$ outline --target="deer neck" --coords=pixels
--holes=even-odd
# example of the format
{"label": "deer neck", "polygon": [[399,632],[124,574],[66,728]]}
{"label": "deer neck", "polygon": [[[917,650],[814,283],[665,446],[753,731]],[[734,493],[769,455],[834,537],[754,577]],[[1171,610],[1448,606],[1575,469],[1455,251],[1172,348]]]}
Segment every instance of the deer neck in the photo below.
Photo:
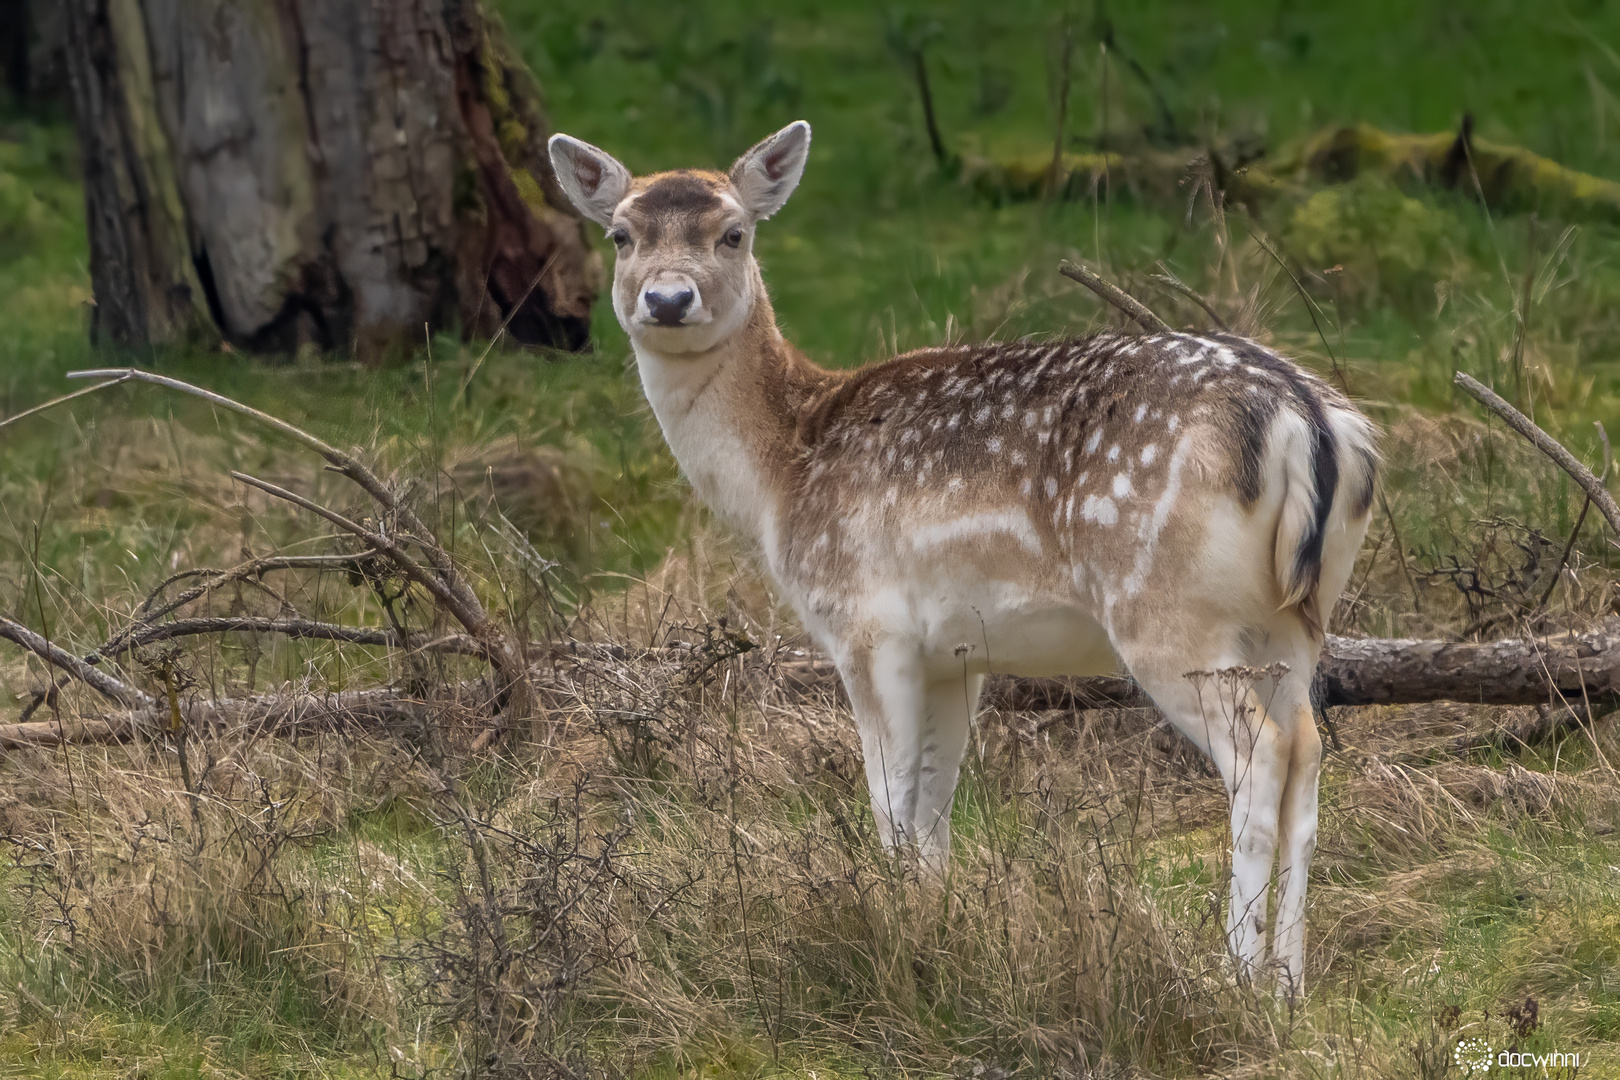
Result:
{"label": "deer neck", "polygon": [[782,337],[757,267],[753,271],[753,302],[745,325],[711,349],[699,354],[665,354],[634,343],[643,389],[678,464],[702,500],[733,527],[762,546],[769,563],[776,567],[776,532],[799,451],[797,432],[799,406],[832,375],[814,366]]}

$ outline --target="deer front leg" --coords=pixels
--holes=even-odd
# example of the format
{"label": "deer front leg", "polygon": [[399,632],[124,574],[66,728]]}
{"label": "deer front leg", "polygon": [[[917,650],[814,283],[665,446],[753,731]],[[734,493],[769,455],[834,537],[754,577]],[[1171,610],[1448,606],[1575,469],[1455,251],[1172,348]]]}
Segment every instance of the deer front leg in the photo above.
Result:
{"label": "deer front leg", "polygon": [[951,837],[951,809],[972,720],[984,681],[983,675],[958,675],[948,679],[931,681],[926,686],[924,718],[920,735],[918,794],[913,820],[919,852],[923,864],[942,876],[949,860]]}
{"label": "deer front leg", "polygon": [[919,844],[916,821],[922,760],[921,750],[926,691],[920,653],[916,646],[891,639],[860,650],[840,667],[861,741],[870,795],[881,840],[891,849],[907,849]]}

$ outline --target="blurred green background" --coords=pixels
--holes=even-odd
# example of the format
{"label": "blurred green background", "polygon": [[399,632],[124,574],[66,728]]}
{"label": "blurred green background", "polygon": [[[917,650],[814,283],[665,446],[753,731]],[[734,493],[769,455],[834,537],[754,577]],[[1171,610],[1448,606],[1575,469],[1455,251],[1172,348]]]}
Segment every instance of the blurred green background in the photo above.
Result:
{"label": "blurred green background", "polygon": [[[1452,131],[1471,112],[1479,137],[1520,145],[1599,176],[1620,176],[1620,5],[1480,3],[969,4],[889,7],[852,3],[496,2],[510,39],[542,83],[553,126],[611,150],[638,172],[681,166],[723,167],[758,138],[799,117],[815,126],[811,161],[799,193],[761,232],[757,246],[785,333],[819,362],[846,367],[941,341],[1080,333],[1113,315],[1054,271],[1059,258],[1082,258],[1138,288],[1160,262],[1313,367],[1342,376],[1381,421],[1458,411],[1450,374],[1459,367],[1504,386],[1591,462],[1599,453],[1594,421],[1620,416],[1620,226],[1486,212],[1467,191],[1414,190],[1366,178],[1266,208],[1259,222],[1312,296],[1313,311],[1238,214],[1216,223],[1204,204],[1135,201],[1126,191],[1060,203],[988,199],[940,168],[931,155],[907,47],[923,48],[944,140],[954,153],[987,158],[1050,154],[1067,34],[1071,75],[1062,140],[1067,150],[1206,146],[1277,159],[1309,133],[1361,121],[1393,131]],[[627,343],[606,302],[598,303],[592,354],[564,356],[486,345],[445,333],[411,363],[376,371],[335,360],[250,362],[235,354],[176,350],[125,359],[185,374],[328,433],[385,447],[476,447],[507,436],[589,453],[598,515],[570,557],[579,570],[646,571],[679,535],[684,505],[676,473],[641,402]],[[9,414],[63,390],[62,372],[97,362],[84,338],[89,286],[74,138],[65,117],[9,110],[0,127],[0,407]],[[0,454],[36,463],[79,451],[84,420],[114,406],[96,401],[7,432]],[[1552,481],[1506,507],[1563,530],[1573,518],[1567,483]],[[195,415],[194,406],[120,389],[124,409]],[[1148,285],[1142,296],[1176,322],[1203,325],[1198,311]],[[1390,487],[1403,502],[1416,471],[1395,442]],[[1414,509],[1413,542],[1422,541],[1431,509]]]}

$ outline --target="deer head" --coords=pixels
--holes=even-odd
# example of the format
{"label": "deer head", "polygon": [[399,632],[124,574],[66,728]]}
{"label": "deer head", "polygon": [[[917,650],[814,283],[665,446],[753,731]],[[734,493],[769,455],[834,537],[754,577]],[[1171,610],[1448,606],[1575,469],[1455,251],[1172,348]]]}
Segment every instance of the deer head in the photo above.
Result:
{"label": "deer head", "polygon": [[752,251],[755,226],[781,209],[798,184],[806,162],[811,133],[808,123],[798,120],[743,153],[727,173],[684,169],[635,179],[619,161],[597,147],[563,134],[553,135],[548,146],[558,182],[581,213],[604,227],[617,248],[613,292],[614,311],[635,345],[666,356],[706,353],[745,326],[763,289]]}

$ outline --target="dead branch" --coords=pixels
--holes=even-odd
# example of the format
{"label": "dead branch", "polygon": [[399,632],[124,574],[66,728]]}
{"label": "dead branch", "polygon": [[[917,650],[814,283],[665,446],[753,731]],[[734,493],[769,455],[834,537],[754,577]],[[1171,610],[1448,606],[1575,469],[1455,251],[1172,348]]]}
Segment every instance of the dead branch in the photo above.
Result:
{"label": "dead branch", "polygon": [[83,682],[107,698],[129,708],[152,708],[155,704],[154,698],[67,652],[27,627],[11,619],[0,616],[0,637],[5,637]]}
{"label": "dead branch", "polygon": [[[266,618],[243,616],[187,618],[149,625],[125,636],[117,651],[124,651],[175,638],[218,633],[256,633],[275,634],[291,638],[327,640],[341,643],[396,648],[407,647],[395,630],[385,628],[344,626],[296,617]],[[483,656],[483,646],[466,635],[452,634],[409,646],[414,650]],[[98,657],[112,654],[98,649]]]}
{"label": "dead branch", "polygon": [[[272,571],[300,569],[340,569],[358,571],[382,553],[373,550],[356,554],[289,556],[274,556],[254,558],[229,569],[193,568],[171,575],[152,590],[136,611],[137,621],[134,626],[166,615],[228,584],[239,581],[261,578]],[[187,578],[204,578],[203,582],[185,590],[158,606],[159,598],[169,587]]]}
{"label": "dead branch", "polygon": [[65,394],[33,407],[0,421],[0,429],[13,423],[48,410],[56,406],[119,384],[129,380],[129,376],[121,375],[103,382]]}
{"label": "dead branch", "polygon": [[[181,703],[181,711],[191,731],[233,731],[265,735],[290,736],[343,728],[376,729],[403,722],[419,723],[431,710],[465,702],[464,685],[445,695],[443,701],[414,697],[391,687],[334,693],[286,692],[217,701],[193,700]],[[156,730],[149,716],[133,715],[88,717],[64,726],[53,721],[0,724],[0,750],[68,745],[92,745],[129,741],[138,730]]]}
{"label": "dead branch", "polygon": [[[528,671],[521,652],[493,621],[433,533],[405,502],[363,463],[308,432],[277,417],[181,380],[130,367],[72,372],[68,377],[142,381],[184,392],[249,417],[317,452],[333,469],[359,486],[401,527],[398,539],[363,527],[322,506],[286,490],[235,472],[234,477],[318,514],[366,542],[390,560],[408,578],[425,588],[482,648],[485,657],[501,679],[502,713],[526,714],[529,707]],[[424,566],[406,551],[406,544],[417,549],[428,565]]]}
{"label": "dead branch", "polygon": [[1178,293],[1194,303],[1206,313],[1220,331],[1228,331],[1229,327],[1216,310],[1212,302],[1170,272],[1162,261],[1158,264],[1161,272],[1150,275],[1150,279]]}
{"label": "dead branch", "polygon": [[1059,272],[1084,286],[1131,318],[1150,333],[1172,333],[1172,328],[1139,301],[1087,268],[1064,259],[1059,266]]}
{"label": "dead branch", "polygon": [[1456,371],[1454,378],[1456,384],[1477,400],[1559,465],[1583,490],[1605,517],[1616,535],[1620,537],[1620,507],[1601,481],[1560,444],[1527,417],[1498,395],[1463,371]]}

